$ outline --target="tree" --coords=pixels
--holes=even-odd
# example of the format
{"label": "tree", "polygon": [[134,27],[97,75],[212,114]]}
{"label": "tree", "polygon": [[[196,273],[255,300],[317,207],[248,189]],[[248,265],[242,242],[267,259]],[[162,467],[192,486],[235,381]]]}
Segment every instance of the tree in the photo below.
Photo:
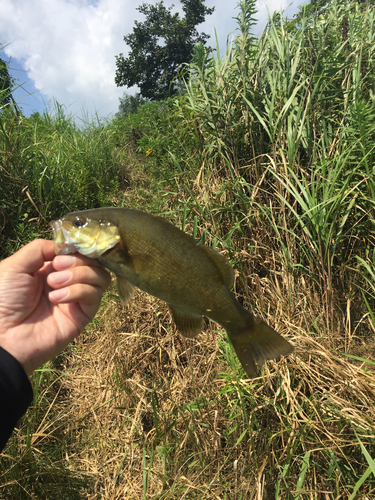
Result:
{"label": "tree", "polygon": [[4,60],[0,58],[0,107],[6,106],[10,104],[12,99],[11,89],[13,84],[12,79],[9,73],[7,64]]}
{"label": "tree", "polygon": [[125,86],[130,87],[138,84],[142,97],[157,101],[177,92],[177,85],[171,84],[172,80],[176,77],[180,66],[191,61],[194,47],[199,42],[205,44],[209,36],[204,33],[197,33],[196,26],[205,20],[205,16],[213,13],[214,8],[207,8],[204,4],[205,0],[180,0],[185,16],[181,18],[179,13],[172,13],[172,7],[167,8],[162,1],[152,5],[144,3],[136,9],[147,17],[144,22],[135,21],[135,26],[131,34],[124,36],[124,41],[130,48],[130,53],[126,59],[122,53],[115,58],[117,67],[115,81],[117,86]]}
{"label": "tree", "polygon": [[16,103],[13,97],[12,92],[15,83],[14,78],[12,78],[9,72],[9,66],[7,62],[0,58],[0,112],[6,108],[9,110],[10,106],[17,116],[21,116],[21,112]]}
{"label": "tree", "polygon": [[139,107],[147,102],[147,99],[145,99],[138,93],[131,95],[125,92],[124,92],[123,96],[118,100],[120,101],[119,108],[117,115],[125,117],[131,114],[137,113]]}

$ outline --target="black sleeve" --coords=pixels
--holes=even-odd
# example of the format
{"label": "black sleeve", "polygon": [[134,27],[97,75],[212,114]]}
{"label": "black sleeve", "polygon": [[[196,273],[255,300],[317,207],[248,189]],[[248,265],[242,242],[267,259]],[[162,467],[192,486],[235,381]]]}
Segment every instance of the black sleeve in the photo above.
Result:
{"label": "black sleeve", "polygon": [[22,367],[16,359],[6,351],[0,347],[0,451],[3,449],[19,419],[26,411],[33,398],[33,393],[30,381]]}

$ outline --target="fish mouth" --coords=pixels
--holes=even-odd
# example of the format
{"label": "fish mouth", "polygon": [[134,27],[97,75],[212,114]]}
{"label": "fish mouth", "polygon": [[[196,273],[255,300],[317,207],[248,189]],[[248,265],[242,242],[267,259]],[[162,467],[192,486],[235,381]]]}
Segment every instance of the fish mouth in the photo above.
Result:
{"label": "fish mouth", "polygon": [[55,220],[50,222],[51,227],[53,228],[54,236],[54,243],[55,255],[76,253],[77,249],[75,245],[69,242],[70,238],[70,231],[64,228],[62,220]]}

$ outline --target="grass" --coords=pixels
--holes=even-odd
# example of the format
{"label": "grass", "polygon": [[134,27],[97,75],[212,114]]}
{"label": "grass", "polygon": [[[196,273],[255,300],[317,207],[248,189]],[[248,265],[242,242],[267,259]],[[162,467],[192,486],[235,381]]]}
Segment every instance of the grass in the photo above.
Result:
{"label": "grass", "polygon": [[[318,490],[349,496],[355,485],[358,472],[365,474],[369,465],[355,434],[355,429],[371,457],[374,451],[368,434],[374,417],[375,387],[372,374],[363,370],[363,364],[353,365],[343,356],[334,354],[294,325],[294,338],[298,338],[301,346],[291,360],[267,365],[259,379],[249,381],[242,378],[242,371],[223,334],[210,328],[195,341],[184,339],[175,332],[165,305],[139,292],[130,310],[119,311],[117,301],[108,297],[97,326],[76,341],[75,348],[64,355],[57,372],[64,375],[51,386],[45,381],[47,391],[56,395],[44,420],[40,412],[31,419],[36,427],[28,453],[26,444],[19,440],[15,473],[17,481],[10,490],[22,496],[20,484],[37,498],[59,498],[68,492],[63,484],[67,468],[71,475],[70,483],[82,489],[80,498],[216,498],[288,498],[299,489],[302,494]],[[47,455],[53,462],[41,482],[39,461],[45,462]],[[25,469],[32,473],[28,476],[19,472]],[[315,469],[315,477],[308,473]]]}
{"label": "grass", "polygon": [[5,108],[0,117],[0,140],[3,145],[1,170],[2,180],[0,191],[1,206],[0,211],[3,221],[1,236],[2,250],[0,254],[4,257],[19,247],[24,241],[46,233],[49,221],[67,211],[92,206],[96,207],[109,203],[109,194],[116,189],[118,173],[117,164],[114,160],[113,133],[105,123],[98,122],[88,123],[81,128],[76,125],[73,117],[66,115],[63,107],[56,103],[54,109],[41,115],[36,113],[28,119],[15,115],[12,108]]}
{"label": "grass", "polygon": [[[79,128],[57,108],[56,115],[23,119],[21,124],[10,114],[2,116],[3,129],[2,174],[9,187],[2,209],[7,223],[1,235],[5,254],[45,230],[43,219],[79,208],[107,205],[134,207],[162,215],[198,240],[226,254],[236,270],[234,292],[244,306],[263,318],[295,346],[295,353],[278,362],[268,362],[257,379],[247,380],[224,332],[207,319],[205,332],[192,341],[177,334],[165,303],[139,292],[127,308],[120,307],[114,287],[107,292],[100,312],[88,329],[62,354],[34,375],[35,400],[0,459],[0,498],[205,499],[340,499],[373,498],[375,489],[375,391],[374,170],[374,9],[333,2],[320,17],[304,6],[295,24],[274,14],[259,41],[250,34],[256,7],[253,1],[240,2],[239,37],[223,56],[211,56],[198,46],[193,63],[186,70],[186,93],[168,102],[145,104],[135,116]],[[27,183],[19,183],[27,165],[31,165]]]}

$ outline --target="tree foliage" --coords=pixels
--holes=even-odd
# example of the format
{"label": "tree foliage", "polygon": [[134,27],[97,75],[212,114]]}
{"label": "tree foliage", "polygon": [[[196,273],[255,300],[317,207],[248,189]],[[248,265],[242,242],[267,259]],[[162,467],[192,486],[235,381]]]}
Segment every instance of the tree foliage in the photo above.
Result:
{"label": "tree foliage", "polygon": [[214,8],[207,8],[204,4],[204,0],[181,0],[182,8],[185,15],[181,18],[179,13],[172,13],[172,7],[167,8],[162,1],[153,5],[144,3],[136,9],[147,17],[144,22],[135,21],[134,32],[123,37],[125,42],[131,49],[126,59],[122,53],[115,57],[117,67],[115,81],[117,85],[130,87],[138,84],[142,97],[154,100],[162,99],[177,92],[177,86],[170,83],[176,76],[180,65],[191,62],[194,46],[201,41],[204,45],[209,36],[204,33],[197,33],[196,26],[205,20],[205,16],[213,13]]}
{"label": "tree foliage", "polygon": [[123,96],[118,100],[120,101],[119,108],[117,115],[125,117],[131,114],[137,113],[139,107],[147,102],[147,99],[145,99],[138,93],[131,95],[125,92],[124,92]]}
{"label": "tree foliage", "polygon": [[9,73],[7,64],[4,60],[0,58],[0,107],[6,106],[10,104],[12,99],[11,89],[12,87],[12,79]]}

